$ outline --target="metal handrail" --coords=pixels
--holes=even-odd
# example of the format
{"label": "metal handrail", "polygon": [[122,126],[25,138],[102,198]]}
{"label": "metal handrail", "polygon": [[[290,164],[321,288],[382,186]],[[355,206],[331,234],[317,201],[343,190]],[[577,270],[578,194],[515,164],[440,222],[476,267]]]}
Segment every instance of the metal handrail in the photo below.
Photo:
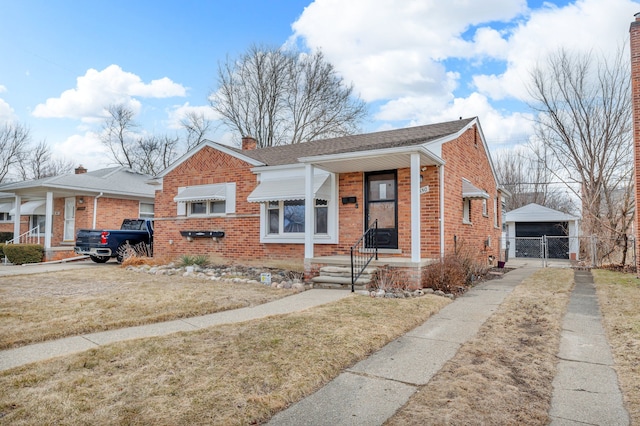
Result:
{"label": "metal handrail", "polygon": [[37,241],[38,245],[40,242],[40,226],[38,225],[13,239],[5,241],[5,244],[14,244],[27,243],[25,244],[33,243]]}
{"label": "metal handrail", "polygon": [[376,219],[355,244],[350,248],[351,260],[351,291],[355,292],[355,283],[364,271],[374,257],[378,261],[378,251],[377,238],[378,220]]}

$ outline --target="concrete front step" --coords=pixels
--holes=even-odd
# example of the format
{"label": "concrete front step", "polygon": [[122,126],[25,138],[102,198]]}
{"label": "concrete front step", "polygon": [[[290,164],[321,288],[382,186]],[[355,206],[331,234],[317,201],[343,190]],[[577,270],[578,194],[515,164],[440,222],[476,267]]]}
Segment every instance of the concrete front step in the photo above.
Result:
{"label": "concrete front step", "polygon": [[[336,276],[340,276],[345,275],[351,276],[351,267],[331,266],[325,266],[321,267],[319,271],[320,275]],[[371,275],[377,272],[378,268],[374,267],[368,267],[364,269],[363,274]]]}
{"label": "concrete front step", "polygon": [[[351,267],[335,266],[325,266],[319,269],[319,275],[311,279],[315,288],[340,289],[340,288],[351,289]],[[372,267],[367,267],[356,281],[354,288],[358,290],[364,290],[371,281],[378,268]]]}

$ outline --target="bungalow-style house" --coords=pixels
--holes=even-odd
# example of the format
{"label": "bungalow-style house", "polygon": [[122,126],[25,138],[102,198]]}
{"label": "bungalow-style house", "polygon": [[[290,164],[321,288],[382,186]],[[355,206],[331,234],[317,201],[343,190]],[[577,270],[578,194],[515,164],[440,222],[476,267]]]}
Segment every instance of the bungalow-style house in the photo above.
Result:
{"label": "bungalow-style house", "polygon": [[118,229],[123,219],[133,217],[153,217],[155,187],[149,184],[150,177],[120,166],[88,172],[84,167],[77,167],[74,173],[28,181],[0,184],[0,232],[13,232],[12,243],[39,243],[45,247],[45,260],[57,260],[76,256],[73,251],[76,231],[81,228],[95,228]]}
{"label": "bungalow-style house", "polygon": [[[508,257],[542,258],[546,254],[546,258],[578,260],[579,250],[579,217],[542,206],[535,203],[532,203],[506,213],[504,219],[507,229],[507,238],[509,248]],[[542,249],[542,240],[545,236],[547,238],[546,247],[546,253]]]}
{"label": "bungalow-style house", "polygon": [[[156,177],[160,188],[156,193],[154,251],[157,255],[171,257],[187,254],[208,254],[236,260],[294,260],[304,264],[308,279],[314,276],[322,266],[337,264],[348,265],[351,248],[371,226],[377,226],[376,243],[379,253],[379,264],[405,268],[418,286],[423,267],[465,245],[477,253],[478,260],[486,263],[497,259],[501,232],[501,192],[481,128],[477,117],[423,126],[327,139],[291,145],[256,149],[256,141],[250,137],[243,138],[241,149],[205,140]],[[356,253],[369,252],[373,248],[365,245],[356,247]]]}

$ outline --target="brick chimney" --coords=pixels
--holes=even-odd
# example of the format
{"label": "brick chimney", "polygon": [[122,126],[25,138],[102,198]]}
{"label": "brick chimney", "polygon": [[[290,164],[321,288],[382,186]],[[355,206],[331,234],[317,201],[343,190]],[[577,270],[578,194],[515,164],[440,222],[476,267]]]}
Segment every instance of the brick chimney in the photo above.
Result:
{"label": "brick chimney", "polygon": [[87,173],[87,169],[85,168],[81,165],[80,165],[76,168],[75,169],[75,174],[82,174]]}
{"label": "brick chimney", "polygon": [[[631,23],[630,30],[631,75],[631,79],[633,122],[634,155],[635,185],[635,199],[640,201],[640,13],[635,13],[635,21]],[[635,228],[636,232],[636,242],[637,248],[636,253],[640,253],[640,222],[640,213],[636,207],[635,214],[636,224]],[[640,276],[640,256],[638,256],[637,265],[638,276]]]}
{"label": "brick chimney", "polygon": [[251,136],[244,136],[242,139],[242,150],[255,150],[257,147],[257,143],[256,139]]}

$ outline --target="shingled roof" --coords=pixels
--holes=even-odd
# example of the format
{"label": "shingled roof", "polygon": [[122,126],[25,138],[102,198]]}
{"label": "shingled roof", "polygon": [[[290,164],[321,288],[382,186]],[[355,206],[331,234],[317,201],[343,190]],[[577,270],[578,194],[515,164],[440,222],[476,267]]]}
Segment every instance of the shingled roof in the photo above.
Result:
{"label": "shingled roof", "polygon": [[270,166],[277,166],[298,163],[298,158],[347,153],[402,147],[416,146],[454,134],[465,128],[465,127],[476,118],[469,118],[447,122],[421,126],[363,134],[345,136],[296,144],[262,148],[251,150],[242,150],[236,147],[231,149],[248,157]]}
{"label": "shingled roof", "polygon": [[117,166],[80,174],[67,174],[32,180],[4,184],[0,185],[1,191],[14,193],[27,191],[35,193],[50,190],[66,190],[70,191],[103,193],[124,196],[146,198],[154,198],[156,188],[148,183],[150,176],[135,172],[125,167]]}

